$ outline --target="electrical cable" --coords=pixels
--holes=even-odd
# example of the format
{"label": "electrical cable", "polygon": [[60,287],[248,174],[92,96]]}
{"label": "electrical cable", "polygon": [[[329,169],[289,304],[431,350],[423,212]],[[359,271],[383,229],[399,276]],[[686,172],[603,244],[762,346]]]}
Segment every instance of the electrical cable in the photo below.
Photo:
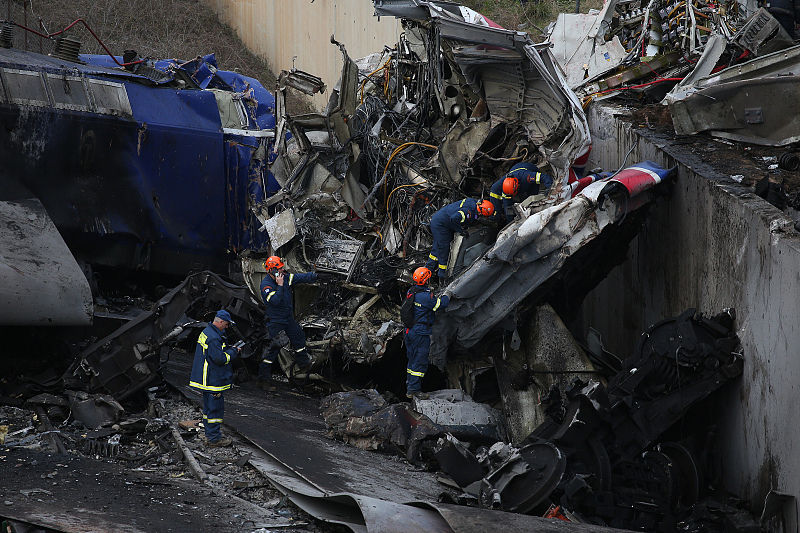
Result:
{"label": "electrical cable", "polygon": [[49,39],[62,34],[69,30],[80,22],[84,25],[84,26],[118,66],[123,67],[143,63],[145,60],[140,60],[124,63],[120,63],[112,53],[84,19],[78,18],[63,29],[52,33],[44,34],[15,22],[9,22],[24,30],[43,38]]}

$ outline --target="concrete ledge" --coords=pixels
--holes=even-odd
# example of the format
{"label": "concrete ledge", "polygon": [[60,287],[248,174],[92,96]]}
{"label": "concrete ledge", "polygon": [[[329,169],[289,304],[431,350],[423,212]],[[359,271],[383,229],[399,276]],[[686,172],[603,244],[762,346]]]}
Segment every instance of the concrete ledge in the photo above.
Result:
{"label": "concrete ledge", "polygon": [[[678,175],[670,197],[655,204],[640,235],[633,241],[626,261],[585,298],[582,324],[600,330],[610,350],[624,356],[630,353],[640,332],[652,323],[694,307],[706,314],[714,314],[727,307],[736,308],[738,333],[742,341],[745,363],[743,378],[720,396],[725,406],[716,413],[708,412],[708,424],[719,424],[719,448],[724,486],[747,500],[758,514],[770,489],[800,497],[800,425],[798,418],[800,371],[800,236],[787,216],[692,152],[692,144],[713,142],[704,136],[676,138],[640,128],[618,118],[630,114],[625,108],[609,105],[594,105],[588,113],[594,148],[588,168],[618,169],[628,152],[627,165],[648,159],[667,167],[678,164]],[[787,514],[797,516],[796,504]]]}

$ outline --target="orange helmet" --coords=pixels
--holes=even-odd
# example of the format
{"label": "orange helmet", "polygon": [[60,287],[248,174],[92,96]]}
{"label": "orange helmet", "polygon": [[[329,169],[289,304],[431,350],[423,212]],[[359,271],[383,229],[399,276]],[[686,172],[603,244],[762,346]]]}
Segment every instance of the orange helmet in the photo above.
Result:
{"label": "orange helmet", "polygon": [[477,203],[477,210],[478,214],[489,217],[493,215],[494,211],[494,205],[488,200],[483,200]]}
{"label": "orange helmet", "polygon": [[518,178],[511,176],[513,177],[508,177],[503,181],[503,185],[502,187],[503,193],[509,196],[514,196],[518,192],[519,188],[519,182]]}
{"label": "orange helmet", "polygon": [[431,271],[426,267],[418,267],[414,272],[412,276],[414,281],[417,285],[424,285],[430,280],[431,276]]}
{"label": "orange helmet", "polygon": [[266,271],[269,272],[275,269],[282,269],[285,265],[279,256],[271,256],[267,258],[264,264]]}

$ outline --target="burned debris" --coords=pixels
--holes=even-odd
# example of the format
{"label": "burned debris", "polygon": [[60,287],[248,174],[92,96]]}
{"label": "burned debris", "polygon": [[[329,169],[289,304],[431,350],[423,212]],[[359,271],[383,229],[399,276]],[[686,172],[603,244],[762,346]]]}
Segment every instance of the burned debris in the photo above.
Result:
{"label": "burned debris", "polygon": [[792,92],[797,85],[795,64],[795,10],[774,1],[767,9],[739,2],[674,2],[654,0],[638,2],[606,2],[601,11],[588,14],[561,14],[549,30],[547,38],[553,46],[553,55],[566,72],[568,82],[587,107],[590,102],[619,97],[629,102],[661,103],[668,106],[677,135],[707,132],[717,137],[766,146],[785,146],[797,141],[799,131],[795,123]]}
{"label": "burned debris", "polygon": [[[68,401],[64,395],[32,398],[20,407],[0,406],[0,428],[16,428],[0,439],[0,470],[3,479],[0,515],[4,531],[51,531],[204,529],[210,525],[221,530],[235,530],[293,526],[309,532],[316,530],[308,516],[291,507],[252,464],[263,453],[241,441],[236,450],[204,448],[198,429],[199,410],[185,405],[159,390],[151,394],[153,401],[144,412],[116,411],[114,419],[100,420],[97,416],[107,416],[105,400],[96,395],[86,398],[82,413],[53,414],[52,407],[67,407]],[[189,454],[198,470],[194,472],[183,461],[183,454]],[[43,415],[38,406],[48,406],[51,416]],[[44,429],[44,420],[53,420],[48,429]],[[203,484],[197,482],[197,472],[202,473]],[[214,508],[213,516],[206,511]]]}
{"label": "burned debris", "polygon": [[[489,422],[502,432],[502,421],[451,397],[448,408],[461,423],[454,428],[435,420],[426,399],[414,399],[413,408],[389,406],[375,390],[336,394],[323,400],[323,414],[331,435],[357,446],[388,451],[400,448],[412,460],[444,472],[463,493],[449,493],[446,498],[457,503],[542,516],[553,512],[562,519],[644,531],[674,531],[680,521],[708,531],[748,531],[758,524],[729,504],[707,501],[708,487],[715,475],[708,446],[714,429],[699,412],[703,401],[741,374],[743,362],[737,337],[733,330],[734,310],[728,310],[708,319],[691,308],[679,316],[656,323],[647,330],[622,368],[607,382],[577,379],[562,393],[556,385],[543,400],[548,418],[514,446],[501,441],[490,445],[486,431],[466,434],[457,430],[465,424],[476,429]],[[443,398],[452,391],[439,391],[430,398]],[[704,512],[705,506],[718,507],[718,514]],[[389,408],[391,416],[382,415]]]}
{"label": "burned debris", "polygon": [[[374,0],[375,15],[401,18],[399,42],[357,60],[332,36],[343,60],[342,74],[324,111],[294,115],[286,109],[290,90],[309,95],[327,90],[323,80],[299,70],[282,72],[274,98],[253,79],[218,69],[212,55],[188,61],[141,59],[129,53],[120,69],[116,58],[31,56],[12,49],[0,50],[0,102],[13,131],[43,133],[45,149],[23,152],[7,201],[0,199],[0,223],[26,217],[28,224],[1,223],[0,238],[9,241],[39,230],[24,246],[53,251],[68,309],[23,309],[19,323],[31,324],[37,313],[60,325],[109,320],[70,345],[72,363],[26,380],[0,380],[0,399],[17,407],[0,409],[0,441],[14,461],[27,462],[27,449],[93,457],[137,471],[144,468],[169,477],[191,476],[220,495],[259,493],[249,500],[273,509],[277,494],[263,490],[267,483],[314,516],[358,530],[378,530],[401,511],[412,514],[424,530],[471,531],[495,520],[527,528],[559,518],[570,531],[604,531],[607,526],[649,531],[706,530],[755,527],[738,509],[706,498],[715,474],[710,447],[714,428],[696,418],[704,403],[743,371],[732,310],[708,319],[693,310],[651,326],[628,358],[608,353],[596,332],[583,342],[572,335],[583,297],[620,262],[655,202],[669,192],[676,168],[625,158],[619,168],[586,170],[591,147],[585,109],[591,102],[632,92],[669,103],[676,129],[781,145],[794,142],[792,114],[777,117],[743,100],[738,87],[784,86],[793,71],[791,40],[766,10],[750,16],[739,3],[608,1],[600,13],[560,16],[543,44],[524,33],[505,29],[463,6],[437,1]],[[505,208],[448,240],[449,257],[437,258],[435,289],[451,300],[434,321],[426,389],[397,402],[402,387],[404,326],[399,313],[413,269],[431,260],[434,214],[453,203],[493,199]],[[234,450],[205,450],[200,429],[199,394],[187,384],[199,332],[222,311],[231,321],[227,344],[244,343],[235,373],[224,423],[238,433]],[[312,363],[300,364],[287,332],[269,335],[261,290],[267,254],[279,254],[289,272],[318,272],[295,290],[290,312],[296,312]],[[98,170],[95,139],[43,128],[74,110],[115,125],[111,169]],[[495,197],[490,189],[521,164],[537,179],[536,193],[516,203],[511,192]],[[81,154],[60,182],[82,187],[42,187],[34,178],[49,169],[44,150]],[[132,269],[160,285],[119,305],[105,292]],[[9,288],[43,260],[33,251],[10,256],[19,269],[0,279]],[[34,112],[19,97],[19,70],[44,87]],[[120,173],[120,189],[133,208],[110,205],[105,172]],[[257,389],[252,382],[264,362],[280,368],[277,387]],[[282,527],[290,511],[261,513],[236,499],[255,514],[251,522]],[[192,196],[176,202],[178,182],[165,186],[161,174],[192,182]],[[62,104],[68,94],[85,96],[75,109]],[[19,494],[53,496],[38,487],[25,487]],[[767,181],[762,194],[787,202]],[[174,104],[180,115],[155,112]],[[704,98],[723,102],[707,111]],[[179,402],[163,384],[185,395]],[[323,396],[320,419],[314,396]],[[210,198],[211,212],[196,208]],[[21,148],[8,142],[6,156]],[[74,197],[86,188],[89,200]]]}

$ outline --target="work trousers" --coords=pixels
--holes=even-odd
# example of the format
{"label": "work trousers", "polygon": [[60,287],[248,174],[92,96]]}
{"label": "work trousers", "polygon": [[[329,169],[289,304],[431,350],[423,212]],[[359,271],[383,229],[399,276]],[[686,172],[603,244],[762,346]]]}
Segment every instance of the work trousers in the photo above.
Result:
{"label": "work trousers", "polygon": [[445,278],[448,274],[447,270],[451,244],[455,233],[449,228],[439,225],[432,221],[431,226],[431,231],[433,238],[433,244],[426,266],[433,272],[438,272],[439,278]]}
{"label": "work trousers", "polygon": [[430,345],[430,335],[415,333],[412,327],[406,334],[405,339],[408,360],[407,367],[407,393],[420,392],[422,388],[422,380],[428,368]]}
{"label": "work trousers", "polygon": [[292,319],[286,322],[280,322],[270,321],[267,325],[272,342],[266,354],[262,359],[259,365],[258,375],[260,380],[267,380],[271,379],[272,373],[272,364],[277,360],[281,347],[275,340],[282,330],[285,332],[290,342],[292,348],[295,361],[300,367],[304,367],[310,364],[310,358],[306,350],[305,336],[303,330],[295,320]]}
{"label": "work trousers", "polygon": [[215,442],[222,438],[221,425],[223,421],[224,411],[224,400],[222,392],[203,392],[203,419],[205,430],[205,436],[209,442]]}

